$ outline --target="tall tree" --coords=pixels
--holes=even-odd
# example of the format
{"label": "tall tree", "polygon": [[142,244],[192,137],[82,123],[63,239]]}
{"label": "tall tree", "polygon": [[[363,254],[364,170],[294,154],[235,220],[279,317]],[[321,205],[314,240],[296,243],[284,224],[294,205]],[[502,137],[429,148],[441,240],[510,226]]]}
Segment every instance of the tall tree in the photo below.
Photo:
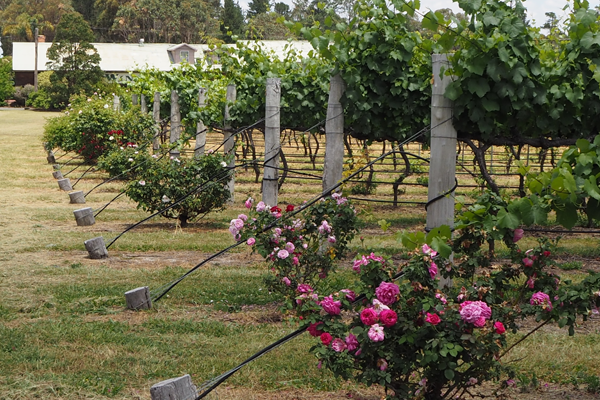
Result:
{"label": "tall tree", "polygon": [[290,6],[287,4],[282,2],[279,2],[275,3],[274,8],[275,13],[276,13],[286,18],[286,19],[290,18],[291,14]]}
{"label": "tall tree", "polygon": [[225,0],[224,3],[221,26],[222,38],[226,43],[233,43],[233,35],[241,35],[244,28],[244,20],[241,8],[237,2],[235,4],[233,0]]}
{"label": "tall tree", "polygon": [[269,10],[269,0],[253,0],[249,2],[248,7],[247,15],[248,19],[249,19],[258,15],[261,14],[267,13]]}
{"label": "tall tree", "polygon": [[81,92],[92,93],[97,85],[103,78],[103,73],[99,67],[100,57],[95,48],[90,42],[94,40],[94,34],[88,24],[79,13],[74,12],[63,15],[57,27],[55,39],[48,51],[48,67],[54,71],[51,77],[51,84],[50,93],[55,107],[62,107],[67,104],[71,95]]}
{"label": "tall tree", "polygon": [[4,57],[0,59],[0,104],[4,104],[4,100],[10,97],[14,92],[14,83],[13,79],[14,75],[12,68],[12,64],[11,57]]}
{"label": "tall tree", "polygon": [[279,22],[280,15],[276,13],[264,13],[256,16],[249,21],[247,26],[246,35],[247,38],[253,40],[284,40],[294,36],[283,22]]}

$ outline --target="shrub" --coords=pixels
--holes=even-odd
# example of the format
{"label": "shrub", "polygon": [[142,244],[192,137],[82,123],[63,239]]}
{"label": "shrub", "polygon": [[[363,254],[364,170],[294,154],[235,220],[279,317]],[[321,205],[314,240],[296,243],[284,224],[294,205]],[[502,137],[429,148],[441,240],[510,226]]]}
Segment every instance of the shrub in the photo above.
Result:
{"label": "shrub", "polygon": [[97,167],[107,172],[111,178],[116,177],[120,177],[120,179],[129,180],[133,179],[139,174],[142,169],[147,167],[152,159],[146,147],[142,148],[135,144],[128,144],[104,153],[98,159]]}
{"label": "shrub", "polygon": [[16,100],[16,104],[20,106],[25,106],[26,102],[29,97],[34,91],[34,86],[29,84],[24,85],[23,87],[19,86],[15,87],[14,98]]}
{"label": "shrub", "polygon": [[268,289],[284,294],[290,308],[296,308],[295,295],[298,288],[309,286],[316,287],[318,280],[326,278],[335,266],[335,262],[347,254],[349,244],[357,230],[358,219],[350,202],[339,194],[333,194],[332,197],[318,201],[312,205],[295,210],[294,205],[288,205],[284,211],[276,205],[272,207],[260,202],[253,208],[252,199],[246,200],[246,207],[251,209],[249,217],[243,214],[231,221],[230,230],[236,240],[245,241],[268,262],[271,273],[266,279]]}
{"label": "shrub", "polygon": [[155,160],[144,165],[139,171],[138,180],[130,182],[126,188],[126,193],[129,198],[138,203],[137,207],[152,213],[171,207],[160,214],[164,217],[178,219],[182,227],[186,227],[188,222],[200,215],[215,210],[222,209],[230,197],[228,182],[231,177],[231,172],[227,168],[227,160],[221,155],[214,153],[197,158],[170,158],[166,156],[159,158],[154,154]]}

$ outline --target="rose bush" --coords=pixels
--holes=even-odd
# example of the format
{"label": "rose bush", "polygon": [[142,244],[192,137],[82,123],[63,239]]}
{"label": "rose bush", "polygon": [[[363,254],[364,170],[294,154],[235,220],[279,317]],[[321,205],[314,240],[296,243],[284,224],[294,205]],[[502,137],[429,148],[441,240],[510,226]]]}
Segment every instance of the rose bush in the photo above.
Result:
{"label": "rose bush", "polygon": [[[338,193],[304,208],[297,209],[291,204],[283,209],[277,206],[271,206],[260,202],[254,206],[254,200],[248,199],[245,204],[249,211],[249,215],[242,214],[231,222],[230,231],[236,240],[245,242],[268,261],[271,273],[265,282],[269,289],[281,293],[286,297],[291,308],[297,308],[295,300],[297,290],[304,290],[317,284],[318,280],[326,278],[335,266],[335,262],[345,256],[348,251],[348,245],[356,233],[358,221],[354,208],[348,200]],[[331,311],[339,307],[335,300],[325,300]]]}
{"label": "rose bush", "polygon": [[[387,399],[439,399],[462,398],[467,391],[488,380],[514,378],[514,372],[501,361],[508,349],[506,334],[507,328],[515,334],[519,329],[517,322],[530,315],[542,324],[555,321],[560,326],[568,326],[571,335],[577,316],[587,318],[600,304],[600,274],[591,274],[577,285],[563,280],[547,271],[552,262],[552,244],[544,240],[535,248],[523,252],[516,244],[524,232],[506,230],[505,242],[510,244],[511,261],[499,267],[476,271],[471,266],[471,257],[482,257],[481,248],[475,243],[468,244],[460,234],[454,241],[448,239],[438,250],[448,245],[454,252],[455,264],[427,244],[421,244],[411,255],[410,260],[398,266],[374,254],[360,256],[354,263],[354,270],[359,274],[362,296],[355,303],[341,291],[324,297],[310,288],[298,288],[296,295],[300,304],[299,313],[310,334],[321,338],[311,350],[321,363],[343,379],[354,379],[367,385],[378,384],[389,389]],[[441,276],[454,279],[453,287],[441,287]]]}

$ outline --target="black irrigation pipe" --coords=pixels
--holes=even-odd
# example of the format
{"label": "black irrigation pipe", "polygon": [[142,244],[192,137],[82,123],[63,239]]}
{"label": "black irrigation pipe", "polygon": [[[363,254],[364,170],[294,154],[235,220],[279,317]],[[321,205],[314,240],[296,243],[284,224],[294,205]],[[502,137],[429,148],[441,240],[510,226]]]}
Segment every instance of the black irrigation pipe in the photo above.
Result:
{"label": "black irrigation pipe", "polygon": [[98,210],[97,211],[94,215],[95,218],[103,211],[113,202],[126,193],[124,190],[123,190],[112,199],[105,205]]}
{"label": "black irrigation pipe", "polygon": [[577,233],[594,234],[600,234],[600,229],[594,230],[584,229],[586,230],[574,230],[554,229],[550,229],[528,228],[523,228],[523,230],[529,232],[552,233],[579,234]]}
{"label": "black irrigation pipe", "polygon": [[79,181],[91,170],[96,166],[92,165],[76,180],[76,181],[72,186],[73,189]]}
{"label": "black irrigation pipe", "polygon": [[[356,171],[346,178],[341,180],[329,188],[325,190],[319,195],[308,201],[294,211],[293,211],[288,215],[293,216],[301,212],[305,209],[336,190],[346,181],[353,178],[376,162],[390,155],[395,149],[379,156],[365,165],[360,169]],[[158,301],[180,282],[196,270],[211,260],[244,243],[240,241],[211,256],[199,263],[187,272],[166,286],[165,290],[151,300]],[[432,129],[432,127],[426,127],[405,140],[403,143],[399,144],[399,147],[423,135]],[[276,226],[278,221],[275,221],[264,228],[260,233],[264,232]],[[438,125],[438,126],[452,119],[449,118]],[[437,199],[433,199],[430,203],[437,201]],[[278,151],[274,157],[280,153]]]}
{"label": "black irrigation pipe", "polygon": [[[71,173],[76,170],[83,165],[84,165],[86,164],[82,163],[80,164],[79,164],[68,172],[63,175],[65,177],[69,175]],[[65,163],[64,165],[66,165]]]}
{"label": "black irrigation pipe", "polygon": [[393,200],[369,199],[365,198],[352,197],[348,196],[347,198],[351,200],[358,201],[367,202],[386,203],[393,204],[397,203],[404,204],[412,204],[423,205],[427,205],[427,202],[413,201],[398,201],[394,202]]}

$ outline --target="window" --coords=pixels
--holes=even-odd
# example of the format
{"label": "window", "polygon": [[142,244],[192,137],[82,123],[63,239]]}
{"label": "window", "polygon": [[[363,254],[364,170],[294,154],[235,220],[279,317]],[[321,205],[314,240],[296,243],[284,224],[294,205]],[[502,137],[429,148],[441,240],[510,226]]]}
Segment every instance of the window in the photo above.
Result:
{"label": "window", "polygon": [[184,50],[180,51],[180,62],[186,61],[185,62],[189,63],[189,51],[182,51]]}

